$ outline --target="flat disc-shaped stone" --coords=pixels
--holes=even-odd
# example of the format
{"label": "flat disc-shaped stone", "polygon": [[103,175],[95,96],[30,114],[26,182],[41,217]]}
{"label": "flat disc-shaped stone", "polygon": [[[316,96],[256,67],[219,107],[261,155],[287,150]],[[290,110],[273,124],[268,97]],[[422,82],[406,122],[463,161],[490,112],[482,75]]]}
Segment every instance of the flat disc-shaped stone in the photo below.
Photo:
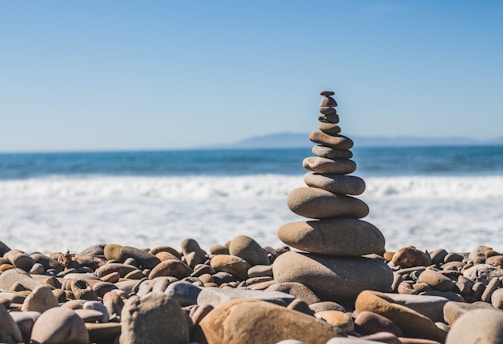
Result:
{"label": "flat disc-shaped stone", "polygon": [[346,150],[353,147],[353,141],[349,138],[342,135],[329,135],[320,131],[314,131],[310,134],[309,138],[312,142],[325,145],[337,149]]}
{"label": "flat disc-shaped stone", "polygon": [[363,218],[368,215],[369,211],[368,205],[359,199],[349,196],[334,194],[328,191],[316,188],[303,187],[292,190],[287,197],[287,205],[291,211],[301,216],[320,219],[324,218],[341,217]]}
{"label": "flat disc-shaped stone", "polygon": [[307,252],[339,256],[357,256],[374,253],[379,254],[384,251],[385,241],[384,236],[378,228],[366,221],[349,218],[331,218],[314,221],[303,221],[288,223],[280,227],[278,231],[278,237],[286,244],[293,247]]}
{"label": "flat disc-shaped stone", "polygon": [[335,159],[336,158],[347,159],[352,158],[353,155],[351,151],[347,150],[335,149],[327,146],[319,145],[315,145],[312,149],[312,153],[317,156],[322,157]]}
{"label": "flat disc-shaped stone", "polygon": [[279,283],[286,282],[300,282],[310,289],[321,299],[325,301],[343,302],[353,300],[361,291],[366,290],[389,291],[393,280],[393,271],[382,260],[359,257],[335,257],[291,251],[278,256],[273,264],[273,272],[275,280]]}
{"label": "flat disc-shaped stone", "polygon": [[331,107],[320,107],[320,113],[326,115],[332,115],[337,114],[337,110],[335,108]]}
{"label": "flat disc-shaped stone", "polygon": [[330,123],[335,124],[339,123],[339,117],[337,114],[333,114],[329,115],[320,114],[318,117],[318,120],[323,123]]}
{"label": "flat disc-shaped stone", "polygon": [[322,90],[320,93],[320,95],[325,96],[333,96],[335,94],[334,91],[328,90]]}
{"label": "flat disc-shaped stone", "polygon": [[332,174],[348,174],[354,172],[356,169],[356,164],[353,160],[345,159],[331,159],[319,157],[309,157],[304,159],[302,164],[304,168],[314,172]]}
{"label": "flat disc-shaped stone", "polygon": [[339,134],[341,131],[341,129],[337,124],[333,123],[320,123],[318,127],[321,131],[327,134],[331,135],[335,134]]}
{"label": "flat disc-shaped stone", "polygon": [[313,172],[309,172],[304,175],[304,182],[310,187],[318,188],[326,190],[335,193],[340,194],[359,195],[363,193],[365,189],[365,181],[361,178],[356,176],[352,176],[336,174],[322,174]]}

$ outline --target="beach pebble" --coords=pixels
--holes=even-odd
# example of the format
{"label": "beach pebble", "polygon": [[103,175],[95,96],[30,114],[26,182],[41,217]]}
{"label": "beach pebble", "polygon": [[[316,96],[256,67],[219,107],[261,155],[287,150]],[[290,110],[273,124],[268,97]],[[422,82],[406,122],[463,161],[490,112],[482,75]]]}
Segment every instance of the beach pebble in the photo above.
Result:
{"label": "beach pebble", "polygon": [[314,312],[316,313],[324,311],[333,310],[342,311],[340,312],[345,312],[345,308],[341,305],[335,302],[331,301],[320,301],[322,302],[313,303],[309,305],[309,308]]}
{"label": "beach pebble", "polygon": [[294,296],[298,299],[304,300],[308,305],[320,302],[319,298],[314,293],[311,289],[300,283],[294,282],[286,282],[282,283],[275,283],[269,286],[265,291],[277,291],[289,294]]}
{"label": "beach pebble", "polygon": [[446,332],[437,327],[431,319],[418,312],[410,308],[394,302],[388,294],[367,290],[360,293],[357,298],[355,304],[355,309],[357,313],[368,311],[376,313],[386,317],[398,325],[403,332],[405,336],[430,339],[443,342],[446,336]]}
{"label": "beach pebble", "polygon": [[443,311],[445,304],[449,302],[449,299],[442,297],[438,296],[424,295],[403,295],[391,293],[386,293],[382,295],[387,298],[388,301],[405,306],[429,318],[434,322],[438,322],[443,321],[444,317],[443,315]]}
{"label": "beach pebble", "polygon": [[333,98],[330,96],[323,96],[320,102],[320,107],[337,107],[337,103],[334,98]]}
{"label": "beach pebble", "polygon": [[379,253],[384,251],[385,240],[383,235],[380,230],[368,222],[361,220],[349,218],[329,218],[316,221],[303,221],[287,223],[278,229],[278,236],[281,241],[288,245],[307,252],[339,256],[357,256],[374,253]]}
{"label": "beach pebble", "polygon": [[93,343],[114,343],[120,334],[121,328],[121,323],[110,322],[108,323],[84,323],[87,329],[89,334],[90,340]]}
{"label": "beach pebble", "polygon": [[146,268],[151,269],[155,267],[156,265],[160,263],[160,260],[153,254],[137,248],[129,246],[123,246],[120,250],[120,254],[122,258],[132,258],[136,261],[142,266]]}
{"label": "beach pebble", "polygon": [[312,153],[317,156],[327,158],[336,159],[334,158],[343,159],[349,159],[353,157],[353,153],[349,150],[335,149],[327,146],[319,145],[315,145],[312,149]]}
{"label": "beach pebble", "polygon": [[325,344],[330,338],[341,335],[341,330],[311,316],[270,303],[256,300],[239,300],[228,301],[214,309],[200,321],[200,325],[208,344],[218,344],[222,343],[235,344],[274,343],[287,339],[293,339],[312,344]]}
{"label": "beach pebble", "polygon": [[481,245],[469,253],[467,260],[472,262],[475,264],[483,264],[487,258],[486,253],[488,251],[492,251],[491,247]]}
{"label": "beach pebble", "polygon": [[230,255],[233,255],[241,258],[247,261],[251,266],[258,265],[269,265],[269,259],[267,253],[255,240],[248,236],[244,235],[239,235],[230,241],[229,246],[229,251]]}
{"label": "beach pebble", "polygon": [[214,288],[208,287],[202,289],[197,298],[197,304],[201,305],[205,305],[207,304],[216,307],[228,301],[236,299],[251,299],[265,301],[284,306],[286,306],[294,300],[295,296],[279,291],[263,291],[235,288]]}
{"label": "beach pebble", "polygon": [[153,248],[149,251],[151,254],[156,255],[162,252],[166,252],[170,254],[176,258],[176,259],[180,259],[182,258],[182,254],[172,247],[170,246],[164,245],[160,245],[162,246],[157,246]]}
{"label": "beach pebble", "polygon": [[333,107],[323,106],[319,108],[319,112],[322,114],[329,115],[333,115],[337,113],[337,110]]}
{"label": "beach pebble", "polygon": [[382,315],[373,312],[367,311],[363,311],[358,313],[354,321],[357,331],[362,334],[367,335],[376,333],[381,332],[388,332],[393,334],[398,337],[402,337],[403,333],[399,326],[389,319]]}
{"label": "beach pebble", "polygon": [[150,293],[141,297],[133,297],[128,300],[124,306],[121,316],[121,328],[120,343],[149,343],[153,344],[160,343],[189,343],[189,330],[187,321],[183,311],[176,301],[165,294],[159,293]]}
{"label": "beach pebble", "polygon": [[496,256],[492,256],[486,259],[485,264],[500,268],[503,268],[503,255],[494,255]]}
{"label": "beach pebble", "polygon": [[499,343],[503,343],[503,311],[494,309],[477,309],[465,313],[453,324],[447,336],[445,343],[448,344],[457,344],[461,343],[466,344]]}
{"label": "beach pebble", "polygon": [[5,253],[11,250],[11,248],[2,241],[0,241],[0,257],[3,257]]}
{"label": "beach pebble", "polygon": [[4,306],[0,304],[0,342],[4,343],[13,344],[21,342],[22,338],[21,332],[18,326],[15,321],[10,315],[7,310]]}
{"label": "beach pebble", "polygon": [[345,159],[331,159],[319,157],[308,157],[303,160],[302,164],[304,168],[313,172],[325,174],[348,174],[354,172],[356,169],[356,164],[353,160]]}
{"label": "beach pebble", "polygon": [[301,187],[293,190],[287,195],[287,205],[291,211],[303,217],[320,219],[324,218],[341,217],[363,218],[368,215],[369,211],[368,205],[361,200],[350,196],[335,194],[321,189],[305,187]]}
{"label": "beach pebble", "polygon": [[402,268],[406,268],[420,266],[428,266],[431,264],[431,260],[429,256],[424,252],[418,249],[413,246],[404,247],[399,249],[393,256],[391,263],[395,266]]}
{"label": "beach pebble", "polygon": [[[22,312],[14,311],[9,313],[16,323],[21,333],[24,342],[29,343],[32,330],[33,326],[35,322],[41,314],[41,313],[33,311],[26,311]],[[1,339],[1,334],[0,337]]]}
{"label": "beach pebble", "polygon": [[149,279],[153,279],[157,277],[164,276],[172,276],[177,278],[182,279],[190,275],[193,271],[188,265],[181,261],[176,259],[169,259],[161,262],[153,268],[149,275]]}
{"label": "beach pebble", "polygon": [[187,264],[192,268],[199,264],[203,264],[206,260],[207,253],[201,248],[196,240],[189,238],[185,238],[181,243],[181,247],[184,259]]}
{"label": "beach pebble", "polygon": [[121,254],[121,250],[122,246],[117,244],[115,244],[109,243],[111,244],[106,244],[104,247],[104,255],[106,259],[106,260],[110,260],[123,261],[124,260]]}
{"label": "beach pebble", "polygon": [[487,284],[485,289],[482,295],[481,296],[481,301],[486,302],[491,302],[491,297],[494,291],[501,286],[501,282],[500,278],[496,277],[492,277]]}
{"label": "beach pebble", "polygon": [[347,313],[335,310],[330,310],[328,311],[324,311],[316,313],[316,317],[318,317],[322,319],[331,325],[339,328],[346,333],[350,333],[354,331],[354,325],[352,317]]}
{"label": "beach pebble", "polygon": [[32,330],[31,341],[39,343],[54,344],[66,343],[79,344],[89,344],[89,336],[83,320],[71,309],[63,307],[56,307],[50,309],[45,312],[36,320]]}
{"label": "beach pebble", "polygon": [[304,175],[304,181],[307,186],[326,190],[334,193],[354,195],[359,195],[363,193],[365,189],[365,183],[363,179],[359,177],[355,176],[328,174],[321,174],[313,172],[309,172]]}
{"label": "beach pebble", "polygon": [[14,291],[12,287],[18,286],[22,286],[23,290],[33,290],[37,287],[44,284],[39,281],[34,279],[26,272],[20,269],[10,269],[5,271],[0,274],[0,290],[8,291],[9,290]]}
{"label": "beach pebble", "polygon": [[31,268],[36,262],[31,256],[20,250],[16,249],[11,249],[10,251],[6,252],[3,256],[9,260],[15,267],[23,270],[27,272],[30,271]]}
{"label": "beach pebble", "polygon": [[430,254],[431,263],[437,265],[441,265],[444,261],[445,258],[448,254],[447,250],[440,248],[442,249],[437,249],[431,252],[430,252],[429,256]]}
{"label": "beach pebble", "polygon": [[272,277],[273,275],[272,269],[272,265],[255,265],[250,268],[247,273],[249,278],[262,277]]}
{"label": "beach pebble", "polygon": [[78,309],[73,311],[86,323],[90,323],[103,322],[104,318],[103,313],[99,311],[91,309]]}
{"label": "beach pebble", "polygon": [[321,131],[317,130],[312,132],[309,136],[310,141],[314,143],[321,144],[336,149],[343,150],[347,150],[353,148],[353,141],[349,138],[345,136],[341,135],[329,135]]}
{"label": "beach pebble", "polygon": [[243,279],[247,278],[247,270],[251,267],[249,263],[245,260],[239,257],[231,255],[216,255],[211,258],[210,264],[216,271],[229,273]]}
{"label": "beach pebble", "polygon": [[497,268],[491,265],[485,264],[477,264],[472,267],[468,268],[463,271],[463,276],[475,282],[479,282],[486,283],[493,277],[499,277],[503,275],[503,270]]}
{"label": "beach pebble", "polygon": [[338,134],[341,132],[341,128],[339,127],[337,123],[329,123],[323,122],[318,125],[318,129],[325,133],[329,135],[333,135]]}
{"label": "beach pebble", "polygon": [[496,290],[492,293],[490,301],[494,308],[501,309],[503,310],[503,288],[501,288]]}
{"label": "beach pebble", "polygon": [[290,251],[279,256],[273,264],[273,271],[275,279],[278,283],[287,282],[297,282],[303,284],[313,291],[321,300],[339,302],[354,300],[361,291],[368,289],[385,291],[389,291],[393,278],[392,270],[382,261],[374,259],[358,257],[335,257],[311,254],[307,254]]}
{"label": "beach pebble", "polygon": [[88,301],[83,304],[83,309],[86,310],[92,310],[100,312],[102,315],[101,320],[100,318],[99,322],[108,322],[109,320],[109,314],[107,309],[104,303],[97,301]]}
{"label": "beach pebble", "polygon": [[116,272],[122,277],[126,276],[129,272],[136,270],[137,269],[133,266],[120,263],[107,263],[97,269],[95,272],[98,277],[102,277],[110,274]]}
{"label": "beach pebble", "polygon": [[483,302],[476,302],[472,304],[461,302],[448,301],[445,305],[443,310],[444,322],[450,325],[453,325],[457,319],[467,312],[482,308],[487,309],[494,309],[490,304]]}
{"label": "beach pebble", "polygon": [[[338,115],[335,113],[332,113],[328,114],[321,114],[318,116],[318,120],[322,123],[337,124],[339,123],[339,115]],[[330,135],[332,135],[331,133]]]}
{"label": "beach pebble", "polygon": [[378,332],[373,334],[367,335],[360,337],[362,339],[370,341],[375,341],[380,343],[393,344],[403,344],[396,335],[393,334],[389,332]]}
{"label": "beach pebble", "polygon": [[184,281],[177,281],[168,285],[164,293],[175,300],[181,307],[189,306],[192,305],[197,304],[198,296],[202,289],[196,286],[191,283]]}
{"label": "beach pebble", "polygon": [[41,285],[34,289],[25,299],[21,308],[21,311],[33,311],[37,312],[42,313],[51,308],[58,306],[58,301],[52,292],[52,288],[47,285]]}
{"label": "beach pebble", "polygon": [[427,269],[421,273],[418,278],[418,283],[425,283],[435,290],[444,291],[451,291],[454,287],[455,283],[451,279],[440,273],[431,269]]}

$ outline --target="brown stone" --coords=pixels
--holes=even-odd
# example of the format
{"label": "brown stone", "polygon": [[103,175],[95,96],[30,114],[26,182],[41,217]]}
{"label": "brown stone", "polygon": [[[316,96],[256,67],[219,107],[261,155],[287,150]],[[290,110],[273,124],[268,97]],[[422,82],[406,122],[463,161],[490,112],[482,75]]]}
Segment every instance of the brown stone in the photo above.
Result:
{"label": "brown stone", "polygon": [[328,107],[324,106],[326,107],[320,107],[319,110],[321,114],[328,115],[332,115],[337,114],[337,110],[333,107]]}
{"label": "brown stone", "polygon": [[182,241],[181,246],[183,255],[186,262],[191,268],[194,268],[197,264],[201,264],[205,262],[207,258],[206,252],[200,248],[199,244],[195,239],[187,238]]}
{"label": "brown stone", "polygon": [[337,159],[349,159],[353,157],[353,155],[351,151],[350,150],[346,150],[336,149],[326,146],[320,145],[315,145],[312,149],[312,153],[317,156],[326,158]]}
{"label": "brown stone", "polygon": [[314,172],[325,174],[348,174],[354,172],[356,169],[356,164],[353,160],[345,159],[331,159],[319,157],[309,157],[304,159],[302,163],[304,168]]}
{"label": "brown stone", "polygon": [[275,279],[278,283],[287,282],[297,282],[303,284],[314,292],[321,300],[328,301],[342,302],[354,300],[360,292],[367,289],[385,291],[389,291],[393,278],[392,270],[381,260],[359,257],[335,257],[290,251],[279,256],[273,263],[273,271]]}
{"label": "brown stone", "polygon": [[358,332],[365,335],[372,334],[380,332],[389,332],[393,334],[398,337],[402,337],[403,333],[399,326],[389,319],[379,314],[369,311],[363,311],[358,313],[356,317],[354,322],[357,327]]}
{"label": "brown stone", "polygon": [[329,218],[316,221],[303,221],[288,223],[279,228],[278,233],[278,238],[288,245],[307,252],[339,256],[359,256],[372,253],[379,253],[384,250],[385,240],[383,235],[380,230],[370,223],[365,221],[351,218]]}
{"label": "brown stone", "polygon": [[192,269],[186,264],[179,260],[175,259],[169,259],[164,261],[163,261],[157,265],[153,268],[149,275],[149,279],[153,279],[160,276],[172,276],[180,279],[184,278],[188,276],[192,273]]}
{"label": "brown stone", "polygon": [[31,268],[36,262],[33,258],[24,252],[16,249],[12,249],[4,254],[4,257],[8,259],[15,267],[23,270],[28,272]]}
{"label": "brown stone", "polygon": [[413,246],[405,247],[398,250],[394,255],[391,261],[391,263],[395,266],[402,268],[414,267],[419,266],[428,266],[431,264],[431,260],[429,256],[424,252],[419,250]]}
{"label": "brown stone", "polygon": [[321,96],[327,96],[325,97],[333,96],[335,93],[333,91],[327,90],[322,90],[320,93]]}
{"label": "brown stone", "polygon": [[471,304],[463,302],[459,302],[449,301],[444,305],[443,312],[444,320],[447,324],[452,325],[456,322],[459,317],[468,312],[478,309],[494,309],[491,305],[485,302],[476,302]]}
{"label": "brown stone", "polygon": [[22,335],[18,326],[14,320],[9,314],[4,306],[0,303],[0,342],[9,344],[13,344],[20,343],[22,339]]}
{"label": "brown stone", "polygon": [[466,344],[499,343],[503,343],[503,312],[495,309],[476,309],[468,312],[461,316],[452,326],[447,336],[445,343],[448,344],[457,344],[461,343]]}
{"label": "brown stone", "polygon": [[439,272],[435,271],[431,269],[427,269],[419,275],[418,282],[421,283],[425,283],[433,289],[443,291],[451,291],[454,287],[455,283],[449,278]]}
{"label": "brown stone", "polygon": [[359,313],[365,311],[373,312],[381,315],[389,319],[399,326],[406,336],[436,340],[442,342],[445,340],[446,332],[437,327],[431,319],[405,306],[394,303],[392,299],[383,293],[367,290],[359,294],[355,303],[355,310]]}
{"label": "brown stone", "polygon": [[331,135],[338,134],[341,132],[341,128],[336,124],[338,123],[329,123],[323,122],[319,124],[318,129],[327,134]]}
{"label": "brown stone", "polygon": [[322,123],[326,123],[335,124],[339,123],[339,115],[338,115],[335,113],[331,114],[321,114],[318,116],[318,120]]}
{"label": "brown stone", "polygon": [[313,172],[309,172],[304,175],[304,182],[310,187],[322,189],[338,194],[355,195],[359,195],[363,193],[365,189],[365,183],[363,179],[359,177],[355,176],[342,175],[338,174],[322,174]]}
{"label": "brown stone", "polygon": [[231,255],[216,255],[212,257],[210,262],[211,266],[217,271],[229,273],[243,279],[247,279],[247,270],[251,267],[249,263],[245,260],[239,257]]}
{"label": "brown stone", "polygon": [[115,260],[120,261],[124,260],[121,254],[121,250],[122,246],[117,244],[106,244],[104,248],[104,254],[106,259],[109,260]]}
{"label": "brown stone", "polygon": [[229,251],[230,255],[233,255],[241,258],[247,261],[251,266],[260,265],[269,265],[269,259],[267,253],[255,240],[248,236],[244,235],[240,235],[231,240],[229,247]]}
{"label": "brown stone", "polygon": [[337,107],[337,103],[334,98],[333,98],[330,96],[323,96],[320,102],[320,107]]}
{"label": "brown stone", "polygon": [[156,256],[151,253],[147,252],[144,250],[129,246],[123,246],[120,250],[121,257],[126,258],[132,258],[136,261],[142,266],[146,268],[151,269],[161,262]]}
{"label": "brown stone", "polygon": [[343,150],[347,150],[353,148],[353,141],[349,138],[342,135],[334,135],[334,136],[325,134],[321,131],[314,131],[310,134],[309,138],[312,142],[328,146],[332,148]]}
{"label": "brown stone", "polygon": [[301,216],[311,218],[319,218],[317,219],[336,217],[343,217],[362,218],[368,215],[369,209],[366,203],[356,198],[344,195],[337,195],[321,189],[305,187],[303,187],[292,190],[287,197],[287,205],[291,211]]}
{"label": "brown stone", "polygon": [[33,290],[25,299],[21,308],[21,311],[34,311],[42,313],[51,308],[58,306],[58,301],[56,297],[52,292],[52,288],[46,285],[41,285]]}
{"label": "brown stone", "polygon": [[342,335],[339,329],[308,315],[263,301],[237,299],[229,301],[214,309],[200,321],[200,325],[208,344],[218,344],[222,343],[235,344],[275,343],[287,339],[295,339],[312,344],[324,344],[331,338]]}
{"label": "brown stone", "polygon": [[79,344],[89,344],[89,336],[83,320],[71,309],[64,307],[56,307],[48,310],[41,315],[34,324],[31,336],[31,341],[35,343],[56,344],[64,343]]}
{"label": "brown stone", "polygon": [[319,298],[316,295],[313,291],[304,285],[300,283],[294,282],[284,282],[282,283],[275,283],[270,285],[266,290],[269,291],[277,291],[287,293],[294,296],[299,299],[304,300],[307,304],[311,304],[320,302]]}

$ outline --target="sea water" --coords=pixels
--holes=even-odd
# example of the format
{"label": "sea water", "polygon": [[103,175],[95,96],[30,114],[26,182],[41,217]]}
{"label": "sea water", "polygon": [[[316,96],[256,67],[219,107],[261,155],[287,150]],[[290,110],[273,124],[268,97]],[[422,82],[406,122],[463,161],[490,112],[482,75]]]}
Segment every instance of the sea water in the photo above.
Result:
{"label": "sea water", "polygon": [[[185,237],[195,238],[205,249],[216,242],[222,244],[240,234],[250,235],[262,245],[277,247],[284,245],[276,237],[276,231],[283,224],[304,219],[288,210],[286,203],[288,192],[297,187],[304,186],[302,160],[311,155],[310,148],[292,149],[192,150],[137,152],[104,152],[0,154],[0,240],[10,246],[28,251],[78,251],[96,243],[115,243],[140,247],[170,245],[176,248]],[[359,197],[369,205],[370,213],[365,219],[380,228],[386,239],[386,248],[391,251],[410,244],[424,250],[442,249],[468,251],[483,243],[503,252],[503,146],[456,147],[369,147],[352,149],[358,168],[353,174],[365,179],[368,188]]]}

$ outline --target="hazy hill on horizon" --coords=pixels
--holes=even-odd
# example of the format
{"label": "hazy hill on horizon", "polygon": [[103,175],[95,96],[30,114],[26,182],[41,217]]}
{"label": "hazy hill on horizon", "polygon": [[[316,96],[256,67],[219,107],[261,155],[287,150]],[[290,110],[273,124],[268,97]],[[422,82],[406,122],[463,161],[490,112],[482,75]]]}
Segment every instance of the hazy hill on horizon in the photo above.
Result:
{"label": "hazy hill on horizon", "polygon": [[[465,137],[432,137],[398,136],[394,137],[390,136],[363,136],[345,135],[353,139],[356,145],[360,147],[417,146],[447,146],[452,145],[456,146],[469,145],[503,145],[503,137],[484,140]],[[309,140],[309,133],[297,133],[284,132],[253,136],[230,144],[220,145],[216,148],[297,148],[310,147],[314,144]]]}

